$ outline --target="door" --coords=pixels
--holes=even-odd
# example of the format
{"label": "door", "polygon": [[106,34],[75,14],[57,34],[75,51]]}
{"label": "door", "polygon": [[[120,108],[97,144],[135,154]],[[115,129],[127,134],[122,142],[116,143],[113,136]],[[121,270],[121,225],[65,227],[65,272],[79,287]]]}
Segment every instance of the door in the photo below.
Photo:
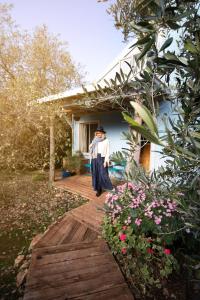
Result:
{"label": "door", "polygon": [[149,171],[150,169],[150,157],[151,145],[150,143],[146,141],[142,141],[141,145],[140,158],[140,165],[142,165],[146,171]]}

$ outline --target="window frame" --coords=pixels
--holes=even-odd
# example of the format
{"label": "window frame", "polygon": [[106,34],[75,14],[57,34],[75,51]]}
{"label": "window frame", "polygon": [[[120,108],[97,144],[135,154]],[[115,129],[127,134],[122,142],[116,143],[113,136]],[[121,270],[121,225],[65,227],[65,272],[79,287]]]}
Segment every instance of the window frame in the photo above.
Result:
{"label": "window frame", "polygon": [[[97,124],[98,127],[100,124],[100,120],[93,120],[91,121],[79,121],[79,152],[80,150],[80,124]],[[89,154],[89,152],[82,152],[84,156],[88,156]],[[90,126],[89,128],[89,136],[90,134]],[[89,144],[88,147],[89,149]]]}

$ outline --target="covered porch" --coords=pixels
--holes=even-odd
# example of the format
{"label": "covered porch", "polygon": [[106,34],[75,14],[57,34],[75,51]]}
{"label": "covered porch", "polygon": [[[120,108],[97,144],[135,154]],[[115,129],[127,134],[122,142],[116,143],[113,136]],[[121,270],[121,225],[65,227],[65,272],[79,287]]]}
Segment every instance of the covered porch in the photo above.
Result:
{"label": "covered porch", "polygon": [[[90,106],[86,105],[86,100],[82,94],[71,96],[58,101],[59,105],[66,117],[71,128],[72,143],[72,156],[79,154],[83,157],[83,161],[85,172],[88,173],[90,166],[89,144],[92,142],[96,129],[99,125],[103,126],[107,133],[106,135],[110,142],[110,155],[127,147],[127,143],[123,136],[123,132],[128,132],[130,129],[128,125],[123,118],[120,107],[117,104],[109,107],[109,102],[105,102],[97,105],[98,106]],[[52,118],[50,129],[50,177],[52,184],[56,178],[54,174],[55,162],[55,137],[56,133],[54,127],[54,123]],[[122,171],[125,171],[124,166],[120,168],[114,167],[108,169],[111,176],[115,176],[119,179],[122,178]],[[63,179],[63,184],[69,182],[73,181],[76,187],[76,180],[74,175],[72,178]],[[91,185],[91,178],[88,178],[83,180],[88,183],[84,186]],[[83,178],[80,180],[81,186]],[[68,189],[72,190],[72,186]]]}

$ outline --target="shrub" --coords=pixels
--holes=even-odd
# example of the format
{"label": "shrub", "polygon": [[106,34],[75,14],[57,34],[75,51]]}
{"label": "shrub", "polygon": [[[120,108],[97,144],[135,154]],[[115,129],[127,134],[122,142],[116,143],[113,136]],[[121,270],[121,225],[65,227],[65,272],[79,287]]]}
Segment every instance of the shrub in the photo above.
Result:
{"label": "shrub", "polygon": [[181,225],[178,217],[178,213],[177,209],[178,205],[176,199],[180,195],[174,195],[174,198],[167,197],[167,192],[163,193],[155,186],[150,186],[127,182],[127,183],[117,186],[114,192],[107,194],[105,206],[106,214],[103,226],[103,235],[108,242],[113,252],[120,261],[127,276],[137,291],[144,295],[149,293],[152,287],[160,288],[164,279],[166,279],[178,266],[177,262],[173,254],[173,242],[177,237],[176,230]]}
{"label": "shrub", "polygon": [[72,173],[75,173],[80,174],[82,170],[83,166],[83,156],[81,152],[76,152],[74,155],[68,154],[68,156],[63,158],[63,169],[68,171]]}

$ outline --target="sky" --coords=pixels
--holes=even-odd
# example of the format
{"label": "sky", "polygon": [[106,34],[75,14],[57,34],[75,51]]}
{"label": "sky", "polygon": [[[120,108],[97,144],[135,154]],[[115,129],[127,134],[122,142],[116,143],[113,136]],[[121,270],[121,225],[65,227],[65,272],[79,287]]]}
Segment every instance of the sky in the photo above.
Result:
{"label": "sky", "polygon": [[12,12],[12,16],[21,29],[25,29],[29,32],[33,31],[35,27],[45,24],[51,33],[59,35],[61,40],[68,42],[68,48],[75,63],[79,63],[84,67],[84,71],[87,72],[86,79],[87,82],[91,82],[97,79],[98,77],[114,59],[118,56],[125,46],[122,33],[114,27],[114,21],[111,15],[106,12],[106,8],[108,7],[108,3],[98,3],[97,0],[12,0],[8,2],[14,5]]}

